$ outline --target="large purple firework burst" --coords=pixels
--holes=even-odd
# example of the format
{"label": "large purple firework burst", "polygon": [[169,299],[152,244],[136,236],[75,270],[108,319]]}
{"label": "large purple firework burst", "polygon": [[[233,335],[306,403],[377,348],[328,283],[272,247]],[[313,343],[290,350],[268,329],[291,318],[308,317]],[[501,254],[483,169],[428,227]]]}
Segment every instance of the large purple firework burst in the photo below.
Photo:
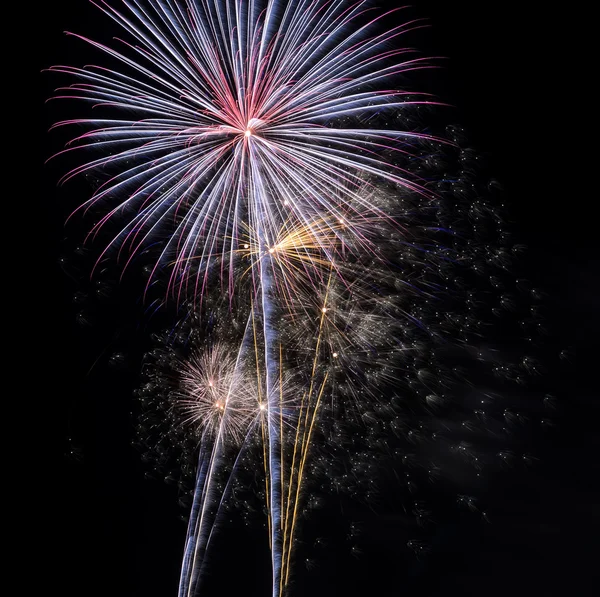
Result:
{"label": "large purple firework burst", "polygon": [[330,223],[348,217],[360,220],[371,214],[386,218],[363,194],[365,176],[382,178],[406,188],[424,191],[396,162],[381,157],[382,149],[402,155],[407,142],[428,136],[407,130],[374,128],[370,120],[382,110],[401,109],[430,100],[387,88],[393,77],[428,65],[423,58],[408,58],[409,51],[389,45],[419,23],[409,23],[384,32],[372,32],[385,15],[373,16],[366,2],[299,2],[220,2],[124,2],[126,14],[103,2],[98,6],[127,31],[132,39],[117,50],[86,40],[119,62],[119,68],[56,66],[50,70],[76,76],[81,82],[59,90],[57,97],[83,100],[97,106],[117,108],[120,118],[66,120],[55,126],[84,125],[93,129],[72,140],[67,152],[90,146],[102,150],[103,156],[72,170],[63,180],[94,169],[112,174],[81,208],[107,203],[112,207],[90,232],[94,235],[112,216],[128,213],[130,221],[107,246],[132,257],[146,245],[164,240],[156,268],[169,268],[172,292],[204,292],[211,272],[229,269],[229,292],[236,287],[231,270],[242,239],[249,235],[258,248],[252,261],[257,268],[263,252],[270,248],[283,228],[293,230],[299,226],[319,227],[313,241],[332,259],[328,240],[335,229]]}
{"label": "large purple firework burst", "polygon": [[[141,390],[143,443],[173,443],[183,447],[186,477],[192,477],[190,512],[178,596],[200,595],[208,550],[223,512],[236,505],[236,495],[255,496],[246,506],[264,514],[272,557],[272,596],[290,592],[299,521],[326,487],[370,500],[376,492],[370,449],[377,449],[409,467],[421,464],[426,479],[436,479],[444,465],[435,447],[446,443],[477,480],[486,455],[474,446],[484,427],[501,438],[508,430],[491,423],[496,398],[461,378],[461,368],[446,364],[468,356],[494,367],[506,367],[469,343],[482,335],[477,289],[489,270],[499,271],[489,282],[498,289],[509,261],[498,214],[468,188],[466,171],[452,181],[440,176],[441,141],[417,129],[409,118],[414,106],[436,103],[426,96],[395,89],[406,72],[429,67],[429,62],[398,46],[401,36],[422,24],[417,20],[386,30],[385,16],[362,1],[130,0],[119,9],[101,1],[97,6],[128,33],[114,48],[81,37],[106,55],[108,66],[54,67],[50,70],[77,78],[77,83],[59,89],[56,97],[89,102],[103,117],[70,119],[55,125],[86,127],[61,154],[96,149],[101,155],[69,172],[63,180],[91,172],[103,181],[80,209],[105,210],[89,234],[94,237],[119,222],[96,263],[106,263],[113,253],[126,269],[134,258],[152,255],[146,289],[178,305],[179,323],[164,335],[145,367],[146,384]],[[460,430],[431,417],[452,406],[458,392],[470,392]],[[417,473],[408,472],[402,482],[420,525],[429,519],[427,507],[417,495]],[[518,383],[535,367],[531,360],[501,372]],[[419,539],[410,539],[406,545],[418,553],[425,549]],[[477,511],[474,498],[462,493],[458,500]],[[479,282],[460,280],[459,270],[469,271]],[[461,308],[442,310],[442,295]],[[444,198],[449,183],[453,205]],[[161,447],[158,461],[168,459]]]}

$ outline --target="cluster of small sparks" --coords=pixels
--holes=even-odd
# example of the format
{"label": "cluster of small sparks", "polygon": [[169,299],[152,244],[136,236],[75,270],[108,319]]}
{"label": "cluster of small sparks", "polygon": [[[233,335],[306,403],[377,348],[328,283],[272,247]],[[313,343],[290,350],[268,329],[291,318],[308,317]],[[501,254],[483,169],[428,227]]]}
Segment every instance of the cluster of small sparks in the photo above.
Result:
{"label": "cluster of small sparks", "polygon": [[[149,268],[146,294],[159,289],[186,315],[162,340],[145,365],[146,385],[140,388],[142,443],[175,444],[181,448],[178,476],[193,478],[190,513],[178,596],[199,595],[208,548],[223,512],[235,503],[235,488],[249,481],[264,506],[272,556],[272,595],[278,597],[289,590],[299,519],[324,487],[369,499],[374,491],[371,449],[376,446],[394,462],[421,464],[427,478],[437,478],[443,465],[432,456],[431,444],[446,442],[478,477],[485,456],[465,434],[497,420],[492,393],[471,392],[478,407],[465,412],[460,433],[440,418],[468,383],[448,362],[477,352],[477,359],[505,367],[482,353],[482,296],[501,294],[500,308],[512,308],[510,299],[499,291],[510,260],[498,215],[472,187],[466,170],[451,180],[440,175],[443,152],[426,148],[437,140],[427,134],[406,130],[405,109],[433,102],[388,88],[390,81],[428,63],[394,47],[398,37],[421,24],[415,21],[380,33],[383,15],[373,16],[367,2],[284,0],[124,0],[125,13],[100,0],[99,8],[129,33],[120,51],[82,37],[121,67],[52,67],[79,80],[56,96],[102,105],[109,118],[67,120],[56,125],[88,126],[91,130],[73,139],[63,154],[86,148],[100,150],[103,155],[72,170],[64,179],[91,172],[104,179],[82,210],[109,206],[89,234],[95,236],[116,217],[128,219],[98,258],[99,265],[113,252],[128,265],[145,252],[156,257]],[[417,475],[409,471],[403,481],[412,497],[417,493]],[[531,359],[513,371],[518,383],[535,365]],[[378,125],[383,110],[401,123],[397,128]],[[417,518],[428,519],[428,509],[416,498],[412,507]],[[406,545],[420,551],[423,542],[413,538]],[[495,272],[484,289],[481,284],[488,271]],[[170,460],[160,448],[159,467]],[[471,509],[475,498],[460,494]],[[409,173],[398,164],[413,160]]]}

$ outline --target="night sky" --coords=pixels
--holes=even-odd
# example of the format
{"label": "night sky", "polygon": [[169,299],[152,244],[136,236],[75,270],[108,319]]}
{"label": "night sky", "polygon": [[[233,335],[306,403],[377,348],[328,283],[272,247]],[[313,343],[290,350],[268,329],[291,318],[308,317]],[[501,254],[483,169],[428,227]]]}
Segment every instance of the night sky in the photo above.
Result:
{"label": "night sky", "polygon": [[[403,518],[369,511],[359,513],[369,528],[368,547],[359,559],[337,556],[335,540],[314,570],[302,573],[295,594],[315,596],[412,595],[428,596],[589,595],[600,546],[599,396],[594,380],[597,332],[598,260],[592,218],[594,196],[579,189],[585,177],[577,165],[581,151],[571,133],[586,125],[586,106],[579,107],[566,64],[566,15],[548,13],[549,5],[511,2],[440,2],[416,0],[409,14],[429,19],[431,26],[410,39],[425,55],[445,57],[442,69],[430,73],[437,96],[453,106],[441,114],[450,123],[460,123],[502,186],[513,232],[528,249],[517,266],[535,286],[545,290],[546,353],[570,352],[560,371],[545,371],[547,390],[559,398],[555,430],[535,446],[536,464],[526,470],[513,470],[490,480],[487,494],[497,516],[491,525],[460,518],[439,530],[433,551],[428,558],[411,559],[396,546]],[[31,77],[38,89],[40,152],[36,165],[39,193],[27,200],[27,218],[39,219],[40,233],[32,294],[37,302],[27,357],[40,387],[34,391],[44,431],[37,444],[36,460],[45,473],[36,489],[37,552],[47,593],[63,596],[170,597],[176,592],[185,529],[175,487],[144,477],[147,470],[132,446],[132,393],[139,383],[139,360],[149,344],[135,277],[105,289],[89,278],[83,266],[91,261],[76,251],[84,236],[80,225],[64,226],[65,217],[89,190],[82,181],[59,190],[55,183],[64,172],[59,164],[43,165],[46,158],[61,148],[61,134],[46,134],[51,123],[68,115],[68,106],[43,104],[58,82],[42,69],[55,64],[82,65],[95,58],[90,48],[62,34],[65,29],[107,40],[105,28],[113,25],[88,2],[72,0],[45,4],[35,12],[40,38]],[[215,548],[211,587],[223,587],[206,595],[268,595],[267,550],[260,533],[234,530]],[[96,294],[96,308],[81,311],[81,293]],[[335,507],[323,514],[335,520]]]}

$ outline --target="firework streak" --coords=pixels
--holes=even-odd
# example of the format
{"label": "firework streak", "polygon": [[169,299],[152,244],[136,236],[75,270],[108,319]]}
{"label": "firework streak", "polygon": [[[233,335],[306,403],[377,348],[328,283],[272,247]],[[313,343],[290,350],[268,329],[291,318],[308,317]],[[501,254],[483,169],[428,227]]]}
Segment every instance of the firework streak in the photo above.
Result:
{"label": "firework streak", "polygon": [[[373,392],[360,364],[394,344],[384,332],[399,316],[381,280],[389,275],[379,249],[389,238],[403,234],[378,186],[428,196],[423,184],[400,167],[411,143],[434,140],[428,135],[378,126],[382,110],[398,113],[412,105],[433,103],[426,97],[387,88],[399,76],[429,64],[397,46],[398,37],[422,25],[417,20],[382,32],[387,14],[374,13],[366,2],[306,0],[255,2],[247,0],[128,1],[121,10],[101,1],[96,5],[128,33],[112,47],[81,37],[106,55],[108,66],[52,67],[53,71],[76,77],[79,82],[59,89],[56,97],[80,100],[101,108],[105,118],[67,120],[54,126],[86,126],[90,130],[74,138],[62,154],[92,148],[102,154],[69,172],[63,180],[93,171],[105,179],[81,209],[104,208],[105,213],[89,232],[92,237],[118,216],[126,222],[102,252],[99,262],[112,253],[127,266],[148,247],[157,255],[146,290],[158,279],[167,280],[167,296],[204,317],[222,316],[221,330],[234,318],[245,320],[235,340],[205,342],[204,352],[179,365],[180,386],[173,399],[185,423],[201,437],[195,489],[178,596],[197,595],[205,555],[222,504],[227,500],[237,463],[252,437],[262,441],[265,491],[272,556],[273,596],[283,595],[290,578],[290,566],[311,446],[324,400],[332,400],[343,369],[356,401]],[[215,294],[222,296],[219,310],[209,312]],[[226,468],[230,481],[217,484]]]}

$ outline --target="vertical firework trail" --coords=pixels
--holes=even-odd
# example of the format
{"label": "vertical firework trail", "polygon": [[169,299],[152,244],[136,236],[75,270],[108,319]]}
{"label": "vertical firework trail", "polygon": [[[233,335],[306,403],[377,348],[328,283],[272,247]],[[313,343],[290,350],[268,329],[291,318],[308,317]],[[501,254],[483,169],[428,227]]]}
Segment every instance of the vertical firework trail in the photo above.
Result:
{"label": "vertical firework trail", "polygon": [[[281,513],[280,509],[281,499],[280,491],[281,485],[281,464],[280,455],[281,443],[280,430],[278,425],[280,406],[278,393],[273,391],[275,380],[279,379],[279,357],[277,349],[277,335],[272,304],[273,284],[272,266],[267,254],[261,261],[259,269],[261,284],[261,297],[264,338],[265,380],[265,390],[267,398],[268,439],[269,451],[269,469],[270,491],[269,501],[271,516],[271,543],[273,574],[273,588],[274,594],[278,594],[280,585],[281,567],[281,550],[282,546],[281,531]],[[259,242],[263,239],[259,233]]]}
{"label": "vertical firework trail", "polygon": [[[293,547],[308,460],[325,398],[332,404],[342,377],[353,403],[377,394],[375,376],[387,384],[394,374],[382,361],[406,348],[385,346],[389,339],[374,339],[404,316],[387,288],[394,283],[386,246],[404,234],[395,216],[395,199],[408,193],[432,200],[427,184],[404,170],[411,144],[436,141],[424,133],[394,129],[409,106],[434,103],[427,98],[393,88],[399,76],[429,64],[395,45],[398,37],[422,25],[416,20],[384,31],[385,13],[376,13],[367,1],[342,0],[123,0],[124,12],[101,0],[95,5],[128,33],[118,50],[77,35],[107,56],[107,66],[56,66],[49,70],[78,78],[78,82],[58,90],[56,97],[79,100],[102,108],[107,117],[60,121],[56,126],[87,126],[90,130],[74,138],[60,155],[86,148],[100,150],[101,156],[74,168],[63,180],[93,171],[104,181],[81,207],[106,211],[90,232],[91,238],[116,218],[127,220],[100,254],[98,265],[113,253],[128,267],[136,255],[156,254],[146,291],[168,270],[166,296],[202,320],[220,318],[220,328],[204,342],[201,358],[178,366],[183,386],[177,391],[188,425],[200,440],[196,483],[179,586],[179,597],[197,595],[206,551],[240,457],[257,438],[262,442],[265,492],[272,557],[272,597],[282,596],[289,581]],[[237,318],[246,322],[242,334],[227,333],[227,323]],[[377,353],[377,374],[364,365]],[[385,114],[401,115],[386,123]]]}
{"label": "vertical firework trail", "polygon": [[[240,371],[245,352],[248,350],[252,321],[250,317],[246,324],[241,343],[234,362],[227,363],[228,353],[216,350],[208,357],[213,360],[214,369],[206,362],[198,363],[198,368],[187,369],[186,376],[193,386],[187,390],[193,396],[199,379],[208,372],[208,391],[209,410],[216,404],[219,412],[216,429],[211,430],[217,435],[210,437],[210,430],[205,431],[201,441],[193,503],[187,532],[178,597],[187,597],[194,595],[217,512],[208,511],[213,507],[212,486],[213,474],[222,459],[222,451],[228,435],[231,431],[228,427],[231,409],[255,408],[253,397],[248,388],[240,388],[241,384],[248,381],[241,379]],[[214,384],[220,384],[225,388],[221,396]],[[246,392],[245,396],[239,392]]]}

